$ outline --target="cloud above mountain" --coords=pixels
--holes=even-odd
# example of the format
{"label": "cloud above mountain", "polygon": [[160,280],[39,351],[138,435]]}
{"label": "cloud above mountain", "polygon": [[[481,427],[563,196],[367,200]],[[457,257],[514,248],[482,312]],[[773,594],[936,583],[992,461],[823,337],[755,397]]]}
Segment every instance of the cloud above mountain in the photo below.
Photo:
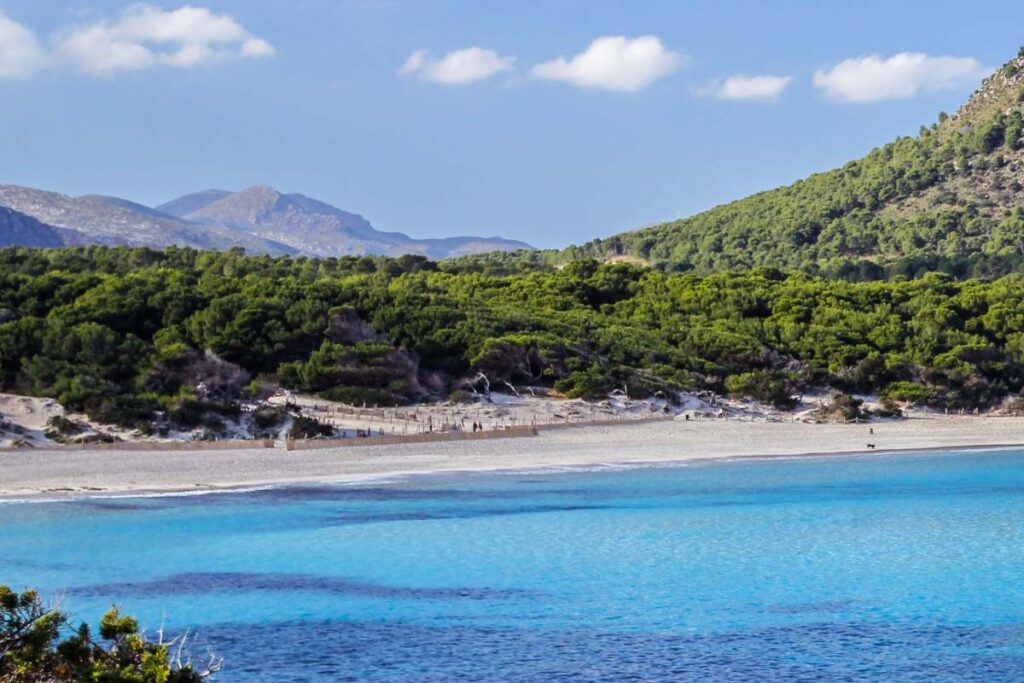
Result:
{"label": "cloud above mountain", "polygon": [[657,80],[669,76],[689,60],[688,55],[668,49],[657,36],[646,35],[632,38],[624,36],[604,36],[597,38],[583,51],[570,58],[562,57],[534,66],[531,72],[532,77],[542,80],[565,82],[580,88],[628,92],[641,90]]}
{"label": "cloud above mountain", "polygon": [[206,8],[186,5],[174,10],[164,10],[153,5],[138,4],[128,7],[114,20],[104,19],[65,27],[55,31],[46,49],[31,29],[0,13],[0,77],[27,78],[44,69],[64,70],[91,76],[110,76],[125,72],[142,71],[162,66],[181,68],[193,68],[225,60],[263,58],[275,55],[275,50],[269,42],[252,34],[230,15],[216,13]]}
{"label": "cloud above mountain", "polygon": [[[529,72],[533,79],[565,82],[580,88],[627,92],[641,90],[657,80],[669,76],[689,60],[688,55],[666,48],[657,36],[648,35],[631,38],[623,36],[604,36],[596,38],[585,50],[569,58],[563,56],[533,66]],[[432,57],[427,50],[415,50],[396,72],[401,77],[415,77],[422,81],[446,85],[463,85],[485,80],[504,72],[513,72],[517,57],[501,55],[494,50],[477,47],[470,47],[449,52],[441,57]]]}
{"label": "cloud above mountain", "polygon": [[23,79],[31,77],[45,66],[46,60],[46,54],[34,33],[29,29],[0,12],[0,78],[15,79]]}
{"label": "cloud above mountain", "polygon": [[417,50],[410,55],[397,73],[401,76],[415,76],[424,81],[448,85],[464,85],[490,78],[499,73],[509,71],[513,68],[516,58],[501,55],[495,51],[474,46],[450,52],[439,58],[432,58],[427,50]]}
{"label": "cloud above mountain", "polygon": [[979,80],[987,71],[977,59],[945,56],[932,56],[922,53],[901,52],[887,58],[876,55],[843,60],[829,69],[816,71],[812,82],[831,99],[841,102],[860,103],[897,99],[909,99],[923,92],[953,89]]}
{"label": "cloud above mountain", "polygon": [[[830,99],[839,102],[859,103],[911,98],[923,92],[953,89],[975,82],[986,74],[986,69],[977,59],[968,57],[933,56],[922,53],[900,52],[888,57],[874,55],[847,59],[814,73],[812,83]],[[691,60],[689,54],[669,48],[657,35],[625,36],[598,36],[581,52],[534,64],[525,74],[534,81],[562,82],[581,89],[631,93],[645,89],[657,81],[671,76]],[[424,82],[453,86],[470,84],[515,71],[517,57],[499,54],[496,50],[473,46],[452,51],[437,58],[424,49],[413,51],[397,71],[398,76],[416,78]],[[753,75],[737,74],[692,87],[694,95],[724,100],[768,102],[778,100],[795,80],[793,76],[759,74]]]}
{"label": "cloud above mountain", "polygon": [[735,75],[724,79],[712,82],[709,86],[698,90],[698,94],[729,100],[775,100],[779,98],[793,79],[788,76],[759,75],[755,76]]}

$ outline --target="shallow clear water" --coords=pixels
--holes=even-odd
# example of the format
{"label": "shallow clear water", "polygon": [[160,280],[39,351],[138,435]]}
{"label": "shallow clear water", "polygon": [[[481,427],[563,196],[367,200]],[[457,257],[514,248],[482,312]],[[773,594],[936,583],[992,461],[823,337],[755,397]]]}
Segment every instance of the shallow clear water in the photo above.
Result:
{"label": "shallow clear water", "polygon": [[154,630],[165,617],[169,630],[191,627],[228,662],[220,681],[966,681],[1024,681],[1024,452],[1005,452],[733,461],[615,471],[452,476],[369,486],[291,487],[245,493],[0,505],[0,582],[66,595],[63,602],[78,618],[93,620],[114,601]]}

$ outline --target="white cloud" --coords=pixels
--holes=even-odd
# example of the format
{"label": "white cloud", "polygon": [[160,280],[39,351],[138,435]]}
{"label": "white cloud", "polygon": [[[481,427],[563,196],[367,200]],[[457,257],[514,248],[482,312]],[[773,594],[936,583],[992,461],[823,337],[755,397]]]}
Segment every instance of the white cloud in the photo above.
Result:
{"label": "white cloud", "polygon": [[149,68],[156,64],[156,56],[148,47],[129,40],[119,39],[105,24],[80,27],[62,34],[57,41],[57,50],[60,61],[67,64],[80,71],[94,75],[110,74],[117,71],[138,70]]}
{"label": "white cloud", "polygon": [[684,54],[667,49],[657,36],[648,35],[631,38],[620,36],[605,36],[595,39],[587,49],[569,59],[562,57],[534,66],[531,72],[533,77],[544,80],[564,81],[582,88],[630,92],[642,89],[659,79],[671,75],[689,59]]}
{"label": "white cloud", "polygon": [[486,79],[499,73],[511,70],[516,62],[515,57],[501,56],[495,51],[478,47],[471,47],[450,52],[439,59],[432,58],[426,50],[417,50],[411,54],[397,72],[401,76],[417,75],[421,80],[448,85],[462,85]]}
{"label": "white cloud", "polygon": [[890,99],[906,99],[916,96],[919,92],[945,90],[974,82],[983,76],[986,70],[977,59],[902,52],[885,59],[877,55],[847,59],[826,70],[820,70],[814,74],[814,85],[825,91],[830,98],[844,102],[871,102]]}
{"label": "white cloud", "polygon": [[699,93],[722,99],[739,100],[774,100],[779,98],[791,81],[791,77],[763,75],[755,76],[736,75],[713,83]]}
{"label": "white cloud", "polygon": [[187,5],[175,10],[166,11],[150,5],[138,4],[127,8],[116,21],[102,21],[63,29],[53,37],[56,62],[80,72],[95,76],[111,75],[119,72],[144,70],[160,65],[182,68],[195,67],[219,60],[234,58],[255,58],[272,56],[275,50],[269,43],[252,35],[231,16],[214,14],[209,9]]}
{"label": "white cloud", "polygon": [[14,21],[0,11],[0,79],[27,79],[46,65],[46,54],[34,33],[26,27]]}
{"label": "white cloud", "polygon": [[241,52],[243,56],[252,58],[267,57],[273,57],[276,53],[275,48],[268,42],[260,38],[252,37],[247,39],[242,43]]}

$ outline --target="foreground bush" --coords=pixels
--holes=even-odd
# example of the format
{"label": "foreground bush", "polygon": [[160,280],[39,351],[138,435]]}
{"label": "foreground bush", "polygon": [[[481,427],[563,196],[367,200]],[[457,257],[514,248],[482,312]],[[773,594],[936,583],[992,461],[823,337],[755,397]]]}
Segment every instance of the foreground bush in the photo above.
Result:
{"label": "foreground bush", "polygon": [[99,627],[99,639],[95,638],[90,628],[83,624],[62,640],[62,635],[70,631],[69,617],[58,609],[47,607],[35,591],[16,592],[0,584],[0,683],[196,683],[207,679],[220,669],[220,660],[212,656],[199,668],[181,659],[182,641],[159,642],[149,642],[141,632],[135,619],[121,615],[115,607],[102,617]]}

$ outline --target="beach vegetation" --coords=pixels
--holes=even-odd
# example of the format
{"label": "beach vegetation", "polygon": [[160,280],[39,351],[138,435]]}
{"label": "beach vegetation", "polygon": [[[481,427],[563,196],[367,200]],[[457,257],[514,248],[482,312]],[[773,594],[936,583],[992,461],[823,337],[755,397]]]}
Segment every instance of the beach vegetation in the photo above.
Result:
{"label": "beach vegetation", "polygon": [[724,383],[726,390],[735,397],[753,399],[765,404],[784,409],[793,408],[797,403],[797,398],[794,394],[798,389],[799,379],[796,373],[772,370],[757,370],[728,376]]}
{"label": "beach vegetation", "polygon": [[[863,407],[864,401],[849,394],[838,392],[834,392],[827,403],[816,411],[816,415],[819,419],[840,422],[850,422],[868,418],[872,414]],[[886,417],[894,416],[883,410]]]}
{"label": "beach vegetation", "polygon": [[1013,274],[989,281],[960,279],[940,272],[864,283],[772,268],[724,271],[703,275],[585,258],[562,267],[500,275],[432,269],[419,260],[398,261],[380,258],[312,259],[195,251],[89,247],[40,250],[0,249],[0,307],[11,312],[0,325],[0,390],[51,398],[98,421],[151,430],[158,415],[166,428],[215,430],[239,417],[239,401],[265,399],[279,387],[358,405],[391,406],[446,398],[458,391],[469,395],[537,389],[572,397],[601,398],[617,391],[634,398],[660,396],[670,400],[682,391],[714,391],[787,408],[810,387],[830,387],[845,393],[877,394],[896,402],[959,409],[993,406],[1024,388],[1024,277]]}
{"label": "beach vegetation", "polygon": [[334,435],[334,430],[332,426],[321,422],[312,417],[301,415],[297,415],[293,417],[292,424],[287,437],[294,439],[305,439],[327,437]]}
{"label": "beach vegetation", "polygon": [[113,608],[104,614],[95,633],[86,623],[74,628],[68,615],[57,607],[47,605],[36,591],[18,592],[0,584],[0,681],[7,683],[199,683],[221,670],[222,662],[213,655],[198,666],[182,654],[184,640],[164,641],[162,633],[154,643],[141,632],[137,621]]}

